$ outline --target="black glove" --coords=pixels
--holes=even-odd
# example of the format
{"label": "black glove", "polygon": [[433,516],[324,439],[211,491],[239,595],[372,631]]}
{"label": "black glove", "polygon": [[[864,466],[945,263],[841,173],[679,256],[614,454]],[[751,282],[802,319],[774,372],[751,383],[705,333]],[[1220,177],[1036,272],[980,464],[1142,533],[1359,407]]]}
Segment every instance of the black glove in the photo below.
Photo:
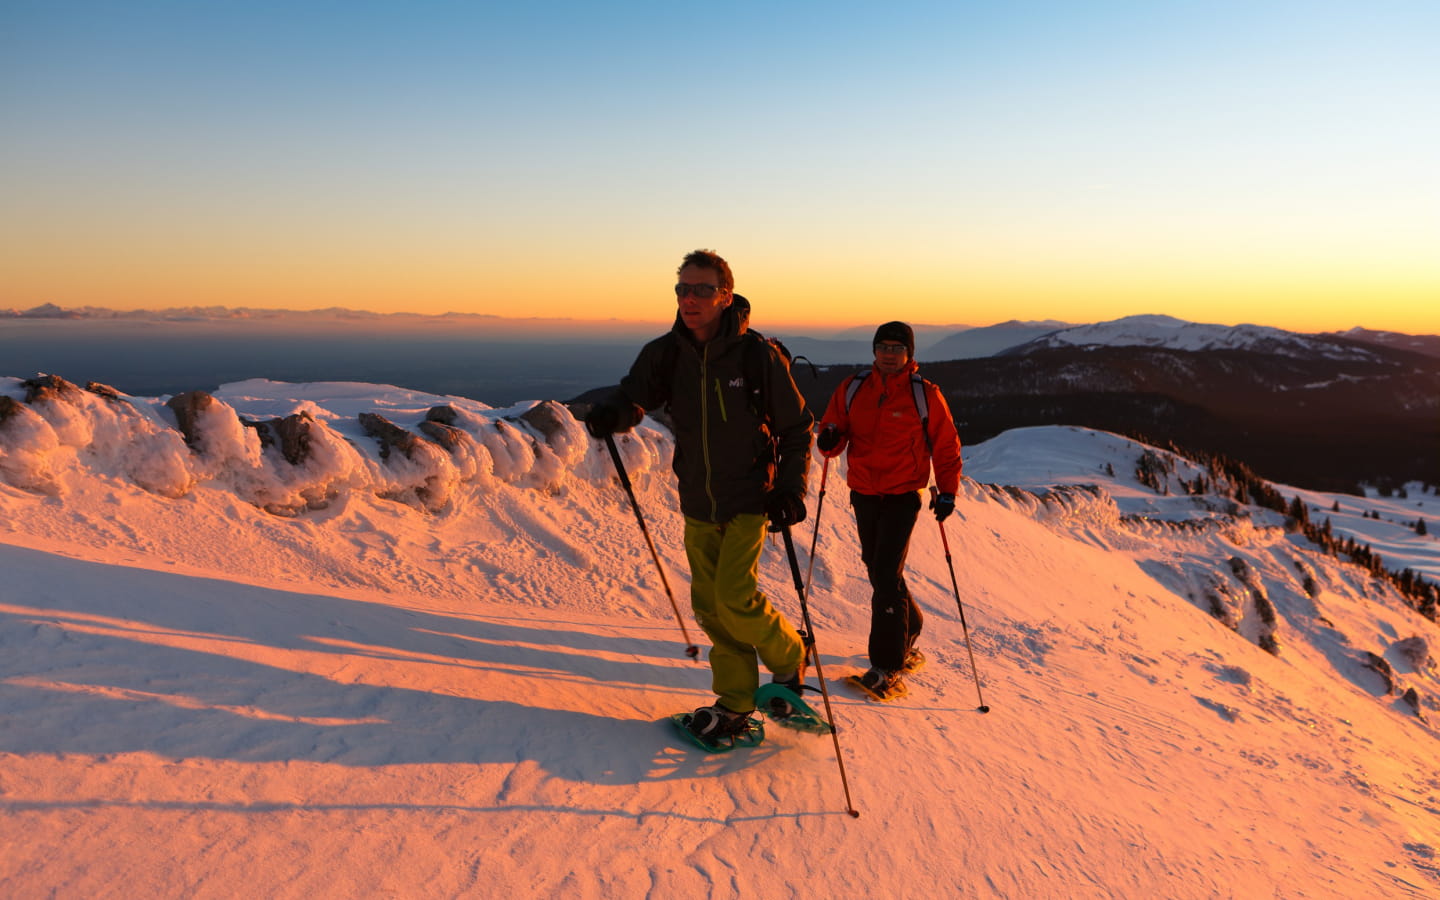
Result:
{"label": "black glove", "polygon": [[934,512],[937,522],[942,522],[955,511],[955,495],[946,493],[937,493],[932,496],[929,506]]}
{"label": "black glove", "polygon": [[815,441],[816,448],[823,454],[828,456],[840,445],[841,435],[837,426],[831,424],[822,429]]}
{"label": "black glove", "polygon": [[770,531],[777,531],[804,521],[807,514],[803,498],[797,494],[773,489],[766,497],[765,512],[770,521]]}
{"label": "black glove", "polygon": [[613,404],[603,402],[595,404],[585,416],[584,421],[587,431],[595,438],[602,439],[620,430],[621,418],[621,410]]}

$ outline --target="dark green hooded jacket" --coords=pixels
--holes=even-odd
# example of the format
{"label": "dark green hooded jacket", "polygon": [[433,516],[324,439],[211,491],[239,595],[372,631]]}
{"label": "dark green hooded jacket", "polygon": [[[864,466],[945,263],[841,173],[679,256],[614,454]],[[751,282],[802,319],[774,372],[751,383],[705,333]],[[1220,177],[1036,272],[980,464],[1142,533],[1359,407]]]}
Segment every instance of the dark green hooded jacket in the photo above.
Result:
{"label": "dark green hooded jacket", "polygon": [[[766,492],[774,489],[804,497],[813,418],[790,375],[788,364],[775,348],[758,336],[749,334],[733,303],[722,315],[719,335],[705,346],[697,345],[678,315],[671,331],[645,345],[619,388],[627,399],[647,412],[668,404],[674,425],[676,444],[673,467],[677,476],[681,511],[692,518],[721,524],[742,513],[764,513]],[[743,361],[746,343],[755,344],[763,359],[767,386],[760,392],[768,409],[764,418],[755,414],[746,384]],[[777,439],[775,454],[771,452],[771,427]],[[666,376],[669,359],[675,362],[667,380]]]}

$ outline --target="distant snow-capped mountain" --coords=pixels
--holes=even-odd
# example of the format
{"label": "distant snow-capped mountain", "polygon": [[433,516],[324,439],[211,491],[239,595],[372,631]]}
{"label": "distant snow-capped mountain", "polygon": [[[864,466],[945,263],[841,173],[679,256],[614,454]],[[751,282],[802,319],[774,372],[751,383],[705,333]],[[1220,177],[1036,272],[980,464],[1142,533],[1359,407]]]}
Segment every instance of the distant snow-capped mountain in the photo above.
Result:
{"label": "distant snow-capped mountain", "polygon": [[1355,327],[1345,331],[1325,333],[1330,336],[1391,348],[1413,351],[1430,356],[1440,357],[1440,335],[1415,335],[1390,331],[1376,330],[1359,327]]}
{"label": "distant snow-capped mountain", "polygon": [[999,324],[971,329],[950,335],[927,348],[922,353],[917,346],[917,358],[928,360],[951,360],[975,358],[990,356],[1063,329],[1074,328],[1074,324],[1055,320],[1033,321],[1010,320]]}
{"label": "distant snow-capped mountain", "polygon": [[1039,351],[1083,347],[1144,347],[1183,351],[1240,350],[1292,357],[1343,360],[1366,360],[1375,358],[1375,354],[1365,347],[1330,336],[1301,334],[1271,327],[1246,324],[1231,326],[1190,322],[1166,315],[1136,315],[1105,322],[1067,328],[1053,332],[1006,351],[1012,354],[1027,354]]}

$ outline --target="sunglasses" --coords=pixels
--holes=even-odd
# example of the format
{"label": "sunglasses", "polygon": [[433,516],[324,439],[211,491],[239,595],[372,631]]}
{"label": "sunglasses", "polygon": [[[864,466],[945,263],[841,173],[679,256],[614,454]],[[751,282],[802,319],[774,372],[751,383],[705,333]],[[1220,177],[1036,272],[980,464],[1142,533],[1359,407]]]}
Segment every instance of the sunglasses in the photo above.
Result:
{"label": "sunglasses", "polygon": [[692,295],[701,300],[708,300],[713,298],[720,289],[718,286],[709,284],[695,284],[677,283],[674,288],[677,298],[683,298],[688,295]]}
{"label": "sunglasses", "polygon": [[906,345],[898,343],[881,342],[874,345],[875,352],[880,353],[888,353],[892,354],[901,353],[906,353],[907,349]]}

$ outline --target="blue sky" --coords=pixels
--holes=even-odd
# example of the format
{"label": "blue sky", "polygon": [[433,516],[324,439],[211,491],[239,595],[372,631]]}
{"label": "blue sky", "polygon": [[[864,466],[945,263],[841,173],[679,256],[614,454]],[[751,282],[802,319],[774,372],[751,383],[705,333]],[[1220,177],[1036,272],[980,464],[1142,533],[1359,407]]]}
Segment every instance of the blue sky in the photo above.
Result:
{"label": "blue sky", "polygon": [[10,201],[0,213],[0,308],[51,302],[135,307],[201,304],[493,312],[668,318],[668,284],[684,251],[711,246],[732,260],[741,290],[765,299],[783,321],[868,322],[878,303],[915,321],[985,324],[1012,318],[1087,321],[1136,313],[1303,328],[1369,326],[1440,332],[1440,175],[1437,171],[1440,3],[1313,3],[579,4],[112,2],[6,2],[0,6],[0,189]]}

